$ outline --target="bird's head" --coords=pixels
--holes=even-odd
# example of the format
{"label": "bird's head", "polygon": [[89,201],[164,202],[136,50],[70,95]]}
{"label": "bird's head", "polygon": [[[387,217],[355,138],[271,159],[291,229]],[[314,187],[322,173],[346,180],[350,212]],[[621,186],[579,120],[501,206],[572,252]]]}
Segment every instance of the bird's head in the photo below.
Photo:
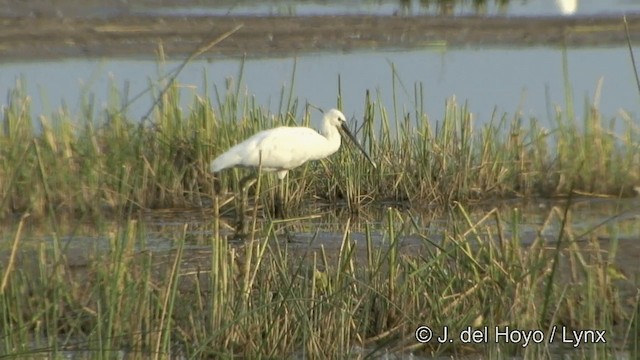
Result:
{"label": "bird's head", "polygon": [[336,109],[332,109],[328,111],[324,114],[324,115],[328,121],[331,125],[339,128],[343,127],[344,124],[346,124],[346,118],[344,114],[340,111]]}
{"label": "bird's head", "polygon": [[373,161],[348,128],[345,115],[340,111],[336,109],[332,109],[324,113],[325,120],[332,126],[335,126],[343,132],[363,154],[366,158],[373,166],[375,169],[376,165],[374,161]]}

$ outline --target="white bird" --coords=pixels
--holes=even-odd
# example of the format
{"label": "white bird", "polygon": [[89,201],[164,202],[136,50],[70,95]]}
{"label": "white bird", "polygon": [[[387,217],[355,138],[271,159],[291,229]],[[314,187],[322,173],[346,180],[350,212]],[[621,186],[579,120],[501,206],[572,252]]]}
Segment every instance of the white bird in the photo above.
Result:
{"label": "white bird", "polygon": [[559,9],[561,13],[561,14],[566,16],[575,14],[577,10],[578,4],[578,0],[556,0],[556,4]]}
{"label": "white bird", "polygon": [[353,143],[357,146],[372,165],[377,167],[349,130],[346,124],[346,118],[337,108],[324,113],[322,128],[319,133],[309,127],[279,127],[259,132],[233,147],[213,160],[210,165],[210,171],[215,174],[227,168],[240,167],[260,168],[266,172],[276,172],[279,179],[284,179],[290,170],[303,164],[308,161],[326,158],[336,152],[341,144],[341,137],[338,129],[341,128]]}

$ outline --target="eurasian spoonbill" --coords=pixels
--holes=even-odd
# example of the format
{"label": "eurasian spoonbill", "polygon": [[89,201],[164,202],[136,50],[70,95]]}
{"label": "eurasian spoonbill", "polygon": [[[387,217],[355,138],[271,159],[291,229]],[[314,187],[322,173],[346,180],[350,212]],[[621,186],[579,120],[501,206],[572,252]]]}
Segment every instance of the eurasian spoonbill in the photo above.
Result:
{"label": "eurasian spoonbill", "polygon": [[372,165],[376,166],[369,156],[350,131],[346,124],[346,119],[343,113],[335,108],[324,113],[322,127],[320,133],[308,127],[288,127],[284,126],[258,132],[244,141],[234,146],[213,160],[210,165],[210,171],[215,174],[227,168],[238,167],[260,168],[266,172],[277,172],[278,179],[283,180],[290,170],[312,160],[318,160],[328,157],[337,151],[341,144],[340,128],[358,148]]}

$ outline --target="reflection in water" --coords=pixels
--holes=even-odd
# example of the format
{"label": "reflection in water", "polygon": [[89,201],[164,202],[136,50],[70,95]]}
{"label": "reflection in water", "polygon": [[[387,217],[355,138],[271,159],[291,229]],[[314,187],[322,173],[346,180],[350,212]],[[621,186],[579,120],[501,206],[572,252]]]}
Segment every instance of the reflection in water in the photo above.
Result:
{"label": "reflection in water", "polygon": [[[375,204],[362,208],[357,215],[351,214],[345,206],[314,203],[300,212],[314,217],[291,220],[275,225],[260,215],[256,224],[258,231],[265,233],[272,231],[293,246],[323,246],[327,248],[339,248],[344,236],[345,224],[349,223],[349,235],[351,239],[364,241],[368,235],[378,245],[385,241],[391,220],[394,229],[405,229],[397,233],[404,246],[420,245],[424,236],[439,242],[445,233],[468,226],[468,221],[475,222],[483,219],[481,228],[496,230],[485,234],[492,237],[497,231],[506,236],[517,236],[521,243],[528,246],[539,236],[550,243],[555,243],[562,228],[567,227],[576,241],[585,241],[592,238],[602,241],[623,240],[628,247],[622,255],[636,259],[640,249],[640,202],[639,198],[617,199],[573,199],[567,224],[563,224],[561,217],[567,202],[551,200],[524,201],[520,200],[488,202],[465,207],[467,215],[463,216],[457,211],[428,207],[424,208],[396,207],[386,203]],[[143,230],[144,241],[134,245],[140,250],[164,251],[175,247],[176,240],[184,236],[188,246],[198,249],[208,244],[216,230],[212,220],[212,211],[210,207],[200,208],[141,211],[134,216],[138,228]],[[73,249],[81,256],[88,251],[106,251],[111,245],[112,236],[122,229],[122,222],[117,219],[99,218],[96,222],[75,220],[59,224],[55,238],[49,235],[53,232],[46,222],[33,221],[25,235],[25,240],[22,245],[29,246],[62,240],[66,248]],[[233,214],[219,218],[218,229],[220,236],[233,240],[235,235]],[[486,215],[496,210],[510,226],[499,224],[494,217],[485,219]],[[0,236],[0,243],[11,244],[10,238],[17,231],[13,229]],[[389,210],[395,216],[389,219]]]}
{"label": "reflection in water", "polygon": [[[287,242],[284,236],[257,236],[257,246],[247,243],[221,244],[209,234],[194,232],[194,224],[211,228],[211,213],[185,211],[145,213],[121,226],[110,229],[104,254],[92,255],[63,243],[50,253],[41,246],[18,256],[19,271],[14,272],[7,298],[28,301],[25,310],[17,306],[23,318],[39,320],[45,305],[62,303],[65,307],[59,318],[80,319],[84,333],[60,321],[63,325],[41,334],[35,326],[23,326],[24,332],[36,339],[28,350],[48,355],[44,341],[57,346],[50,357],[90,358],[96,355],[96,320],[101,320],[103,297],[119,308],[133,300],[133,305],[113,316],[118,321],[141,307],[149,319],[136,318],[137,323],[151,324],[167,305],[155,299],[177,298],[171,325],[177,328],[208,329],[203,324],[188,320],[202,318],[207,320],[222,309],[234,309],[241,294],[250,294],[247,309],[265,309],[261,315],[255,310],[252,315],[279,320],[296,311],[279,311],[282,304],[294,304],[307,322],[306,311],[299,304],[310,303],[314,317],[317,309],[353,304],[360,308],[343,312],[351,314],[367,311],[381,318],[393,310],[409,319],[433,316],[422,309],[446,309],[451,319],[465,324],[474,318],[465,315],[483,313],[451,306],[418,306],[413,311],[414,296],[429,300],[429,293],[447,295],[455,306],[462,301],[482,304],[494,294],[501,307],[490,318],[478,317],[477,326],[492,325],[514,312],[508,301],[541,304],[532,294],[547,283],[553,285],[552,306],[560,313],[549,320],[549,324],[581,324],[582,319],[610,316],[613,320],[597,320],[609,333],[607,340],[621,358],[627,358],[627,329],[632,326],[637,304],[638,241],[587,243],[572,236],[585,218],[598,218],[590,228],[603,227],[603,220],[619,221],[612,214],[624,214],[637,230],[638,200],[631,199],[622,201],[576,200],[567,227],[547,220],[562,221],[551,214],[563,212],[564,202],[509,203],[495,216],[486,216],[501,204],[489,204],[464,214],[454,211],[444,217],[440,225],[433,225],[433,212],[382,210],[365,224],[365,231],[380,232],[379,241],[368,243],[359,221],[334,218],[326,212],[330,232],[326,238],[315,222],[297,243]],[[572,241],[568,251],[552,259],[554,248],[537,246],[524,251],[513,250],[508,234],[521,235],[522,226],[527,224],[530,208],[541,221],[535,221],[536,230],[555,227],[555,236],[563,230]],[[366,355],[375,358],[436,359],[408,354],[407,346],[398,346],[396,336],[362,345],[375,347]],[[110,345],[109,352],[121,358],[128,357],[129,342],[125,335],[143,333],[123,327],[123,341]],[[567,342],[558,340],[549,349],[554,358],[574,358]],[[389,308],[361,309],[394,292],[398,294]],[[157,249],[143,238],[156,234],[167,238],[167,249]],[[447,243],[441,246],[439,240],[431,235],[430,228],[448,229]],[[177,351],[186,343],[184,353],[196,352],[188,346],[206,342],[178,341],[171,349]],[[182,243],[203,236],[203,246],[182,248]],[[478,243],[477,248],[464,241],[464,230],[470,240],[495,240]],[[149,245],[133,251],[131,241],[139,241]],[[467,347],[470,359],[484,350]],[[148,354],[146,348],[133,348],[133,355]],[[417,243],[415,248],[402,243],[411,236]],[[304,220],[296,220],[280,226],[292,227]],[[565,310],[566,304],[575,304],[576,312]],[[477,284],[488,283],[496,287],[480,289]],[[60,291],[50,291],[53,281]],[[235,318],[222,323],[240,323]],[[254,255],[247,248],[261,250]],[[6,263],[7,250],[0,257]],[[524,359],[529,357],[517,355],[510,358]],[[359,295],[371,291],[372,297]],[[177,353],[171,358],[186,358]],[[408,297],[407,303],[396,300]],[[315,246],[314,241],[328,246]],[[617,252],[616,263],[610,264]],[[511,318],[501,323],[512,324]]]}
{"label": "reflection in water", "polygon": [[576,11],[578,6],[578,0],[556,0],[556,5],[559,9],[562,14],[565,15],[571,15],[575,14]]}

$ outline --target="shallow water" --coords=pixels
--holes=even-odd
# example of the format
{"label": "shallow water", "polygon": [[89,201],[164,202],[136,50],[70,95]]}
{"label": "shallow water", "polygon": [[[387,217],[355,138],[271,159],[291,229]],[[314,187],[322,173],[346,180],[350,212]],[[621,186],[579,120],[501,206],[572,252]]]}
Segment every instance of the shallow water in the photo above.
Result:
{"label": "shallow water", "polygon": [[411,0],[379,0],[375,1],[359,0],[340,1],[336,0],[319,1],[315,0],[260,1],[248,0],[225,0],[205,3],[195,0],[171,1],[148,0],[127,2],[113,0],[99,1],[93,0],[85,1],[71,0],[57,1],[51,4],[42,2],[21,2],[2,0],[0,4],[0,16],[42,16],[105,17],[135,14],[141,15],[184,16],[225,15],[308,15],[359,14],[392,15],[396,14],[409,15],[434,15],[438,14],[459,15],[538,16],[563,15],[579,15],[621,14],[640,11],[640,5],[637,1],[623,0],[552,0],[502,1],[487,1],[477,6],[475,1],[458,1],[455,7],[445,6],[446,2]]}
{"label": "shallow water", "polygon": [[[325,108],[336,104],[338,76],[341,80],[345,112],[356,119],[362,118],[365,91],[371,90],[392,115],[393,99],[392,63],[397,72],[396,93],[397,114],[419,109],[414,96],[414,86],[421,84],[424,90],[424,109],[434,122],[442,118],[445,100],[454,96],[460,104],[466,102],[477,124],[487,123],[495,109],[497,114],[518,112],[550,124],[555,107],[566,108],[562,66],[562,49],[551,47],[519,48],[449,48],[437,45],[429,48],[398,52],[325,53],[273,59],[246,59],[240,90],[259,106],[278,112],[282,93],[292,91],[302,104],[308,101]],[[31,60],[0,64],[0,94],[7,94],[21,75],[26,79],[26,92],[34,100],[33,115],[54,113],[64,101],[76,116],[80,116],[83,99],[95,94],[97,115],[107,105],[110,81],[119,90],[130,84],[130,96],[143,91],[149,82],[155,82],[162,73],[154,59],[140,60],[113,59],[93,60],[80,59],[46,62]],[[418,1],[338,2],[296,1],[276,3],[224,1],[205,7],[198,2],[183,1],[179,3],[159,6],[154,0],[134,4],[70,0],[52,5],[33,2],[13,2],[12,8],[0,6],[0,15],[16,15],[15,8],[31,16],[116,16],[124,14],[168,15],[249,14],[324,14],[345,13],[421,15],[441,13],[442,9]],[[569,81],[573,91],[578,117],[583,117],[583,99],[598,94],[599,106],[606,119],[619,116],[621,110],[629,112],[633,119],[640,110],[629,55],[625,47],[608,47],[568,49]],[[598,240],[604,250],[617,244],[615,264],[630,280],[638,277],[637,260],[640,256],[640,203],[639,199],[611,200],[586,199],[577,201],[572,207],[569,228],[578,238]],[[374,246],[388,245],[386,206],[379,206],[351,218],[339,207],[309,209],[316,218],[285,223],[277,228],[277,238],[297,255],[322,248],[331,255],[339,252],[346,228],[359,251],[364,249],[367,229],[371,230]],[[144,231],[145,236],[135,244],[138,251],[170,252],[184,236],[187,243],[184,268],[199,266],[201,261],[210,261],[210,241],[213,234],[212,215],[209,209],[171,209],[137,214],[135,225]],[[57,240],[64,248],[70,268],[83,268],[93,252],[109,251],[114,234],[126,225],[124,221],[101,219],[98,224],[71,219],[55,237],[49,223],[28,222],[21,245],[28,249],[51,246]],[[512,237],[517,226],[523,246],[530,244],[542,229],[543,237],[552,247],[562,226],[557,214],[563,211],[563,202],[541,201],[512,202],[476,206],[471,213],[475,222],[495,208],[501,209],[505,239]],[[491,1],[487,8],[478,10],[467,2],[450,13],[456,15],[478,14],[516,16],[558,15],[567,12],[586,16],[612,12],[618,14],[640,10],[640,3],[626,0],[581,0],[574,11],[561,10],[549,0],[515,2],[501,8]],[[194,94],[214,96],[214,85],[222,90],[228,77],[237,83],[242,59],[217,59],[191,62],[178,79],[184,85],[182,108],[187,112]],[[419,226],[419,232],[401,233],[402,250],[409,252],[426,241],[437,243],[443,240],[443,229],[459,218],[427,209],[401,209],[393,217],[397,229],[411,219]],[[5,259],[17,222],[2,227],[0,259]],[[233,219],[221,219],[221,233],[235,246],[241,246],[243,241],[234,239]],[[133,105],[129,114],[137,119],[148,110],[152,100],[148,94]],[[75,352],[67,358],[90,358],[93,354]],[[164,68],[173,69],[180,62],[168,61]],[[496,218],[492,217],[485,222],[494,230]],[[296,74],[292,89],[290,80],[295,66]],[[481,240],[491,238],[494,234],[482,234]],[[205,72],[209,80],[205,87],[203,77]],[[631,358],[627,353],[621,353],[619,358]]]}
{"label": "shallow water", "polygon": [[[548,47],[519,48],[446,48],[435,47],[408,51],[364,52],[337,54],[313,54],[281,59],[246,59],[224,59],[196,60],[183,70],[178,79],[183,88],[182,101],[183,114],[187,114],[195,96],[215,98],[216,89],[224,96],[227,79],[240,89],[240,93],[256,105],[277,113],[286,105],[290,92],[302,105],[308,102],[325,108],[336,107],[339,78],[345,113],[357,120],[362,119],[365,95],[368,90],[385,107],[391,120],[408,112],[424,111],[433,123],[443,118],[445,100],[453,98],[460,104],[466,103],[477,126],[489,122],[495,112],[497,120],[504,114],[521,114],[525,119],[536,118],[545,126],[552,126],[556,109],[567,110],[567,106],[563,68],[563,49]],[[94,95],[96,117],[100,117],[109,100],[110,84],[121,92],[129,85],[129,99],[145,90],[150,83],[155,83],[160,77],[178,66],[179,61],[169,61],[160,68],[155,60],[104,59],[100,60],[70,59],[65,61],[8,63],[0,63],[0,94],[7,94],[21,77],[26,82],[25,91],[33,100],[32,112],[34,116],[54,113],[64,101],[73,116],[80,118],[83,101]],[[628,52],[625,47],[567,49],[568,78],[578,122],[583,118],[586,99],[596,102],[605,120],[617,117],[619,127],[623,122],[620,114],[626,113],[633,119],[640,111],[639,97]],[[153,101],[151,94],[147,93],[129,107],[128,114],[134,119],[139,119],[148,111]],[[415,92],[421,88],[422,100]]]}
{"label": "shallow water", "polygon": [[[88,221],[72,221],[57,228],[61,231],[57,237],[51,236],[50,223],[29,222],[25,228],[21,247],[27,251],[19,256],[30,257],[42,246],[51,247],[57,238],[59,246],[66,253],[65,260],[69,271],[84,272],[96,252],[109,251],[111,238],[124,228],[133,226],[142,231],[145,238],[136,240],[137,251],[143,256],[152,251],[155,260],[166,266],[171,265],[175,250],[182,238],[186,240],[181,273],[193,275],[211,266],[211,240],[213,233],[213,222],[211,209],[173,209],[171,210],[141,212],[135,216],[135,222],[104,220],[97,226]],[[461,222],[460,229],[467,229],[472,225],[461,220],[461,216],[445,211],[399,208],[392,210],[384,206],[372,206],[362,210],[358,216],[348,216],[343,209],[333,206],[325,206],[306,210],[309,218],[281,223],[275,227],[277,238],[270,238],[272,246],[285,247],[290,258],[306,258],[310,260],[322,249],[331,264],[337,256],[343,243],[344,233],[348,230],[347,238],[354,243],[355,257],[364,259],[366,252],[366,230],[371,231],[373,247],[383,248],[389,245],[389,236],[386,232],[391,222],[398,233],[401,254],[415,254],[414,249],[442,242],[445,230],[454,222]],[[579,243],[595,238],[603,251],[615,250],[614,267],[628,279],[618,288],[622,299],[634,298],[637,290],[634,280],[640,275],[636,260],[640,257],[640,198],[619,200],[605,199],[576,199],[571,206],[566,227]],[[481,222],[494,209],[499,211],[504,239],[508,242],[516,228],[524,246],[530,244],[540,231],[550,247],[555,247],[562,225],[560,220],[565,210],[565,201],[513,201],[478,204],[468,209],[472,223],[478,225],[479,237],[469,236],[470,241],[496,241],[496,216],[491,216]],[[380,355],[385,349],[354,348],[354,353],[373,354],[380,358],[400,358],[433,359],[426,356],[415,357],[408,353]],[[582,350],[560,345],[551,347],[551,358],[579,357]],[[233,225],[233,219],[225,218],[220,222],[221,234],[228,237],[232,247],[242,247],[244,240],[235,240],[232,232],[226,225]],[[91,358],[92,352],[81,350],[62,354],[65,358],[74,359]],[[615,359],[631,359],[628,352],[620,350]],[[10,245],[10,237],[5,233],[0,238],[0,243]],[[0,259],[4,259],[8,253],[4,248],[0,253]],[[257,225],[261,228],[265,223],[261,218]],[[607,338],[613,342],[621,340]]]}
{"label": "shallow water", "polygon": [[[334,206],[323,206],[304,209],[297,219],[277,222],[273,230],[277,240],[293,249],[311,250],[323,248],[330,253],[339,251],[347,229],[349,239],[356,243],[356,248],[365,251],[368,230],[374,246],[387,246],[389,241],[389,210],[394,229],[405,229],[399,233],[401,246],[407,250],[424,245],[425,241],[437,244],[443,242],[443,233],[451,229],[452,224],[457,223],[462,230],[471,226],[457,211],[449,211],[422,209],[393,209],[383,206],[370,206],[362,209],[358,215],[350,215],[347,209]],[[119,231],[124,231],[127,226],[134,226],[145,235],[134,244],[139,251],[167,251],[175,248],[179,240],[184,238],[188,249],[197,252],[210,250],[210,242],[214,232],[212,213],[210,209],[169,209],[154,211],[144,211],[131,218],[135,223],[103,219],[96,223],[92,221],[66,220],[62,226],[58,225],[59,231],[54,239],[48,222],[28,221],[24,230],[22,243],[29,248],[43,244],[51,244],[56,240],[73,255],[73,263],[81,264],[93,252],[107,251],[111,247],[110,240]],[[569,222],[564,227],[577,242],[596,239],[605,245],[618,240],[620,248],[616,264],[633,273],[638,272],[637,261],[640,254],[640,198],[631,198],[622,200],[602,199],[578,199],[573,201],[568,213]],[[467,208],[473,223],[490,231],[468,239],[472,242],[478,240],[497,241],[499,235],[495,216],[484,217],[495,209],[500,216],[502,237],[507,240],[512,239],[515,231],[523,246],[530,245],[540,234],[551,246],[557,242],[561,229],[566,203],[559,201],[541,200],[537,201],[514,201],[480,204]],[[245,239],[236,237],[235,217],[222,217],[220,221],[220,235],[227,238],[232,245],[242,245]],[[262,236],[268,222],[261,215],[257,222],[258,236]],[[15,230],[5,232],[0,242],[6,246],[10,245]]]}

